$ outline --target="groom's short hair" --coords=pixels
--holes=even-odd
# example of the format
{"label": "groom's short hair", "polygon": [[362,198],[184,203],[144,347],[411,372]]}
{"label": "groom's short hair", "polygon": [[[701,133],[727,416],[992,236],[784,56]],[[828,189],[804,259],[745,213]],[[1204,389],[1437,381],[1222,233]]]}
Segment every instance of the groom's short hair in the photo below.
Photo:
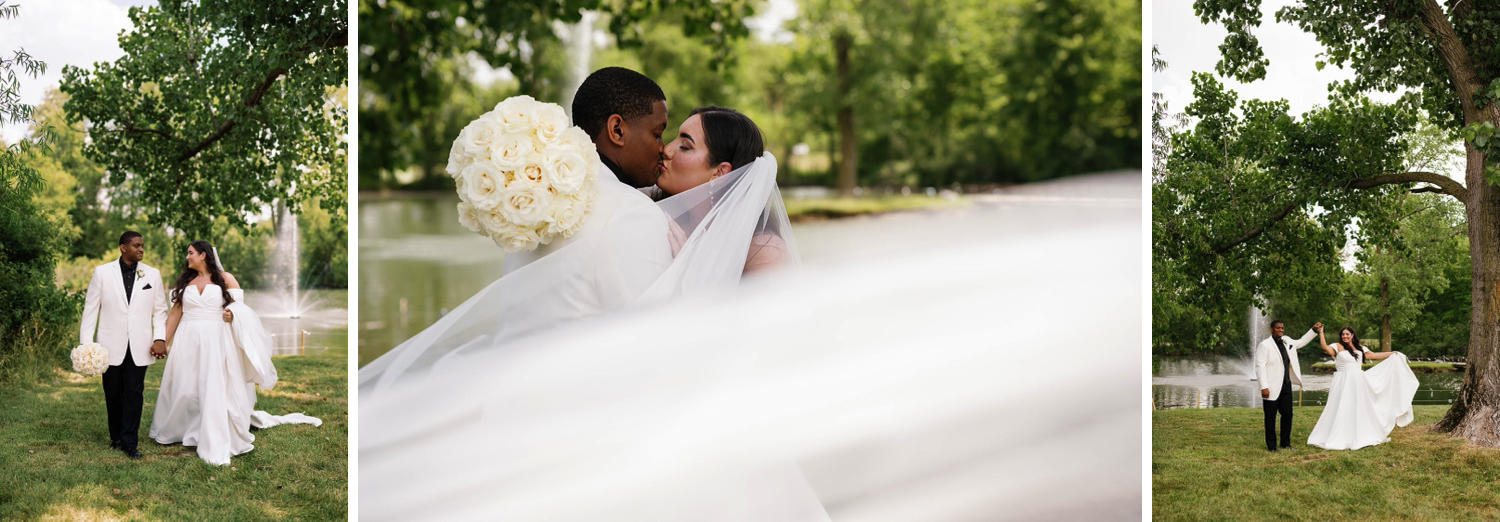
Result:
{"label": "groom's short hair", "polygon": [[1283,321],[1276,319],[1277,320],[1272,320],[1268,325],[1268,327],[1273,328],[1278,324],[1282,324],[1284,325]]}
{"label": "groom's short hair", "polygon": [[626,121],[631,121],[651,114],[653,104],[658,101],[665,101],[666,97],[658,84],[641,73],[621,67],[606,67],[593,72],[583,81],[575,95],[572,104],[573,123],[581,128],[594,140],[603,130],[611,115],[618,114]]}
{"label": "groom's short hair", "polygon": [[119,244],[124,245],[129,243],[135,238],[143,237],[140,233],[132,230],[128,230],[121,234],[119,240]]}

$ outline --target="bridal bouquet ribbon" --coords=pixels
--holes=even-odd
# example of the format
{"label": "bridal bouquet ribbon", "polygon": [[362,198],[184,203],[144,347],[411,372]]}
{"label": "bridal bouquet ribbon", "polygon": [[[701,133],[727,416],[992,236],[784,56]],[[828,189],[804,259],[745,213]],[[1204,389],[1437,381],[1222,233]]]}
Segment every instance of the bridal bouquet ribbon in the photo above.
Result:
{"label": "bridal bouquet ribbon", "polygon": [[599,162],[593,142],[583,130],[571,125],[563,109],[556,104],[539,102],[527,95],[506,99],[465,127],[452,145],[446,170],[455,179],[457,192],[461,201],[458,205],[459,221],[463,226],[492,240],[507,252],[529,251],[558,238],[569,238],[580,228],[591,209],[596,197],[595,183]]}
{"label": "bridal bouquet ribbon", "polygon": [[107,367],[107,351],[100,345],[96,343],[85,343],[73,349],[70,355],[74,371],[89,376],[102,374]]}

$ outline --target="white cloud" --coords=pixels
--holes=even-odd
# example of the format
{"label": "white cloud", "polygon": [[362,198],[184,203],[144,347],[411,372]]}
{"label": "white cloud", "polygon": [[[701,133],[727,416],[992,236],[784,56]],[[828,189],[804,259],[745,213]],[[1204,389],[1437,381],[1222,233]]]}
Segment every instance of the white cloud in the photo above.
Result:
{"label": "white cloud", "polygon": [[[137,0],[56,0],[20,3],[19,17],[0,21],[0,52],[7,56],[18,49],[23,49],[47,65],[46,73],[37,78],[21,77],[21,98],[24,103],[39,104],[46,90],[60,83],[63,65],[88,67],[95,62],[112,61],[124,55],[117,42],[119,32],[130,27],[127,6],[148,3]],[[26,126],[4,125],[0,130],[8,143],[25,136]]]}

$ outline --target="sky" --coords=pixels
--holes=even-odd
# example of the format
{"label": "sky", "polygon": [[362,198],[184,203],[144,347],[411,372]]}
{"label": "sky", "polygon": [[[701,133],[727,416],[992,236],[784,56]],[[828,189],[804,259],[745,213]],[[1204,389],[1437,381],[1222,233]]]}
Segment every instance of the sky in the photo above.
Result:
{"label": "sky", "polygon": [[[1353,72],[1330,65],[1318,72],[1314,64],[1324,47],[1310,34],[1290,23],[1275,22],[1275,11],[1294,2],[1287,0],[1265,0],[1262,6],[1262,25],[1252,31],[1258,38],[1269,64],[1265,79],[1246,84],[1228,78],[1218,77],[1229,88],[1239,93],[1239,99],[1288,100],[1293,114],[1299,115],[1319,105],[1327,105],[1329,83],[1354,78]],[[1191,74],[1195,71],[1212,73],[1219,58],[1219,46],[1227,32],[1221,24],[1204,25],[1194,13],[1191,0],[1153,0],[1153,43],[1169,66],[1166,71],[1152,73],[1152,91],[1165,94],[1172,112],[1180,112],[1192,99]],[[1394,101],[1399,95],[1392,93],[1372,93],[1371,97],[1378,101]]]}
{"label": "sky", "polygon": [[[155,0],[49,0],[15,2],[20,8],[19,17],[10,19],[0,19],[0,53],[9,58],[20,48],[46,64],[46,73],[37,78],[20,75],[22,102],[34,105],[39,103],[48,88],[58,85],[64,64],[86,67],[97,61],[113,61],[123,54],[117,43],[119,32],[130,27],[127,11],[130,6],[155,5]],[[2,125],[0,132],[6,142],[15,142],[27,133],[25,125]]]}

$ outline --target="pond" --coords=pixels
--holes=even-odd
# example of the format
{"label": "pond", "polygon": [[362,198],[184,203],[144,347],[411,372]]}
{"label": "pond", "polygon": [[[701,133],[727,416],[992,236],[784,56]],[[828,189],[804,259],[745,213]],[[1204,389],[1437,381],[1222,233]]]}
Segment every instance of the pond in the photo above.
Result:
{"label": "pond", "polygon": [[267,290],[246,290],[245,302],[260,315],[264,326],[273,336],[273,355],[289,355],[318,353],[334,346],[347,346],[348,310],[348,289],[308,289],[300,291],[294,304],[292,298],[281,293]]}
{"label": "pond", "polygon": [[[1152,382],[1152,398],[1155,409],[1230,407],[1260,407],[1259,384],[1253,380],[1253,373],[1248,357],[1206,355],[1202,356],[1159,357],[1153,371]],[[1439,372],[1435,373],[1416,373],[1420,386],[1412,403],[1434,405],[1451,404],[1461,383],[1463,372]],[[1299,356],[1299,364],[1304,382],[1301,395],[1301,405],[1323,405],[1326,401],[1333,374],[1313,372],[1311,365],[1327,359],[1320,356]]]}
{"label": "pond", "polygon": [[[359,363],[361,367],[432,323],[501,275],[504,253],[490,241],[460,226],[457,219],[457,196],[451,193],[426,193],[379,195],[364,193],[359,200]],[[907,255],[915,250],[968,242],[1013,240],[1019,237],[1063,233],[1103,223],[1139,223],[1141,207],[1140,172],[1121,172],[1073,177],[1044,183],[1015,186],[1002,193],[966,196],[969,204],[958,208],[896,212],[870,216],[793,224],[794,236],[804,265],[845,263],[887,256]]]}

